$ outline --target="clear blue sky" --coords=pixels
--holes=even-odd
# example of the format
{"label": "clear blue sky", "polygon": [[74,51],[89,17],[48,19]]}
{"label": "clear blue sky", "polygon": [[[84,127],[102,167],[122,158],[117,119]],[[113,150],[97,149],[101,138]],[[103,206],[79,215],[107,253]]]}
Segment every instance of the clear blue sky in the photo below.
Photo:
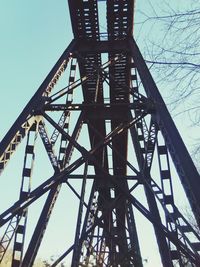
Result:
{"label": "clear blue sky", "polygon": [[7,1],[1,1],[0,6],[0,71],[1,83],[0,87],[1,99],[0,112],[1,116],[0,139],[11,124],[38,87],[60,55],[69,43],[72,38],[71,30],[71,26],[69,18],[67,0],[56,1],[38,0],[34,1],[16,0],[9,0]]}
{"label": "clear blue sky", "polygon": [[[0,4],[0,94],[0,141],[5,134],[25,105],[39,86],[58,58],[72,39],[71,26],[68,9],[67,0],[36,0],[32,1],[22,0],[3,0]],[[141,0],[137,0],[136,3],[141,9],[146,9],[150,8],[149,1]],[[183,136],[189,144],[191,138],[188,134]],[[182,127],[182,133],[186,134],[186,128]],[[182,122],[177,120],[177,125],[181,126]],[[157,0],[153,0],[150,2],[161,2]],[[154,253],[149,248],[149,254]],[[172,2],[179,3],[184,0]],[[141,35],[139,40],[142,40]],[[58,209],[58,214],[61,214]]]}

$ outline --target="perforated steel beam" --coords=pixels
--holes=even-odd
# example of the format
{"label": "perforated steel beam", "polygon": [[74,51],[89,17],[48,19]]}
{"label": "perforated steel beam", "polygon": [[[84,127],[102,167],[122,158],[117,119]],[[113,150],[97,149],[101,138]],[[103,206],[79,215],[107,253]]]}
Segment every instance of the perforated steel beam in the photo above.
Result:
{"label": "perforated steel beam", "polygon": [[155,119],[165,139],[168,148],[176,168],[192,209],[195,215],[197,221],[200,227],[200,195],[199,193],[200,177],[196,168],[175,125],[168,110],[151,75],[145,62],[137,45],[133,39],[130,39],[130,45],[131,53],[145,89],[147,96],[152,99],[155,105],[156,109],[155,115]]}

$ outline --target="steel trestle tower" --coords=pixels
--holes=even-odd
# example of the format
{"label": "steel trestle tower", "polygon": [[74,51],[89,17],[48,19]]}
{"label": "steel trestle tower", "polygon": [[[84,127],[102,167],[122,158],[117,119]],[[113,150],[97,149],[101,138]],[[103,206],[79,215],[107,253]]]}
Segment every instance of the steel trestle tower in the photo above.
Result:
{"label": "steel trestle tower", "polygon": [[[0,144],[0,170],[3,171],[12,155],[20,145],[24,146],[22,158],[22,176],[18,200],[0,215],[0,224],[4,230],[0,246],[0,260],[1,263],[9,245],[13,245],[12,267],[29,267],[33,265],[44,238],[48,231],[49,222],[63,189],[69,189],[68,203],[62,203],[62,216],[67,216],[70,225],[72,209],[76,208],[73,237],[69,246],[64,248],[51,266],[56,266],[64,260],[74,267],[82,266],[143,267],[143,262],[139,231],[144,226],[138,223],[138,216],[144,217],[153,227],[153,234],[157,243],[161,261],[164,267],[177,266],[200,266],[200,236],[179,210],[176,204],[176,191],[174,187],[174,181],[178,176],[198,225],[200,227],[200,196],[199,192],[200,178],[141,54],[133,38],[133,26],[134,0],[112,0],[99,2],[95,0],[68,0],[74,38],[8,132]],[[43,171],[36,174],[44,177],[33,189],[31,185],[31,177],[33,177],[38,154],[43,154],[52,173],[47,179]],[[26,245],[25,236],[32,205],[40,201],[42,195],[46,196],[41,208],[31,236]],[[106,10],[106,20],[107,28],[105,33],[100,33],[99,14],[103,5]],[[76,206],[70,200],[71,193],[76,198]],[[41,147],[37,152],[37,145]],[[68,236],[63,236],[67,240]]]}

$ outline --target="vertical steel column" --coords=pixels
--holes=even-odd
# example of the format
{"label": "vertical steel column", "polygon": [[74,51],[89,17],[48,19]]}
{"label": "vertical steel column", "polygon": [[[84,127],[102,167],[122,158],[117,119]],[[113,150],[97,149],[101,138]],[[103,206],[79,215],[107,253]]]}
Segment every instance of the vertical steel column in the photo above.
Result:
{"label": "vertical steel column", "polygon": [[[157,228],[157,225],[154,225],[154,229],[158,245],[158,249],[159,249],[162,261],[163,266],[166,267],[173,267],[172,262],[170,257],[170,253],[167,242],[165,237],[160,229]],[[144,180],[146,179],[149,180],[150,178],[150,170],[151,169],[147,168],[144,169],[145,165],[145,160],[142,154],[141,153],[142,150],[138,139],[138,134],[135,127],[132,127],[130,130],[131,135],[133,144],[135,149],[139,167],[140,169],[141,174]],[[154,195],[150,189],[144,183],[144,187],[146,196],[150,211],[152,215],[158,223],[162,224],[162,223],[157,205]],[[144,136],[143,139],[144,141]]]}
{"label": "vertical steel column", "polygon": [[[176,211],[174,208],[174,199],[172,185],[171,174],[170,169],[169,158],[167,148],[165,144],[161,144],[159,139],[158,137],[157,144],[158,161],[159,165],[161,182],[161,186],[163,195],[163,204],[167,209],[167,206],[170,206],[170,213],[173,214],[173,217],[176,218]],[[169,247],[170,251],[171,259],[179,262],[180,267],[183,267],[183,264],[181,254],[171,242],[169,242]],[[169,215],[170,214],[165,214],[166,218],[166,224],[168,228],[172,231],[174,235],[178,238],[177,220],[172,221],[172,220]]]}
{"label": "vertical steel column", "polygon": [[[20,192],[20,200],[26,199],[31,189],[31,178],[34,160],[35,151],[34,153],[34,151],[35,143],[37,135],[37,123],[34,123],[30,129],[28,133],[26,146],[25,151],[24,163],[22,176],[22,180]],[[17,267],[21,266],[21,262],[23,255],[24,242],[25,240],[26,227],[28,211],[28,208],[16,216],[18,217],[17,218],[18,223],[17,224],[15,233],[13,250],[12,261],[12,267]]]}
{"label": "vertical steel column", "polygon": [[138,47],[132,38],[129,43],[130,45],[130,50],[136,67],[140,76],[143,85],[147,95],[154,102],[155,106],[155,119],[164,137],[171,156],[178,173],[184,189],[194,214],[200,227],[200,196],[199,191],[200,181],[200,177],[188,152],[178,131],[163,100],[155,83],[150,73],[144,60]]}
{"label": "vertical steel column", "polygon": [[81,229],[81,225],[83,212],[84,199],[85,195],[86,185],[87,176],[88,168],[88,162],[86,162],[85,165],[84,171],[84,175],[83,179],[81,192],[80,201],[78,212],[77,221],[75,237],[74,245],[74,247],[75,245],[72,259],[72,263],[71,266],[74,267],[78,266],[79,264],[79,256],[80,258],[79,252],[79,248],[80,246],[79,241]]}

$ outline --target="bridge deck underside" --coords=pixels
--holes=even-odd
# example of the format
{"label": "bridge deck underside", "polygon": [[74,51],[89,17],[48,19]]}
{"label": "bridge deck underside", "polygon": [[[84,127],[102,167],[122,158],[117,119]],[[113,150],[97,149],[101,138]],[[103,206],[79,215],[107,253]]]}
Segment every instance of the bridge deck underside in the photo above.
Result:
{"label": "bridge deck underside", "polygon": [[[124,104],[129,103],[129,90],[131,78],[130,68],[131,58],[127,53],[123,54],[112,52],[107,53],[103,55],[97,52],[92,54],[90,51],[77,54],[80,73],[80,77],[88,76],[90,77],[82,86],[84,102],[87,104],[96,103]],[[73,33],[75,38],[78,42],[85,41],[102,42],[99,23],[101,12],[101,8],[96,0],[78,1],[70,0],[69,5],[71,16]],[[107,22],[107,30],[106,37],[111,43],[120,40],[126,40],[132,36],[133,26],[133,11],[134,1],[130,0],[124,1],[110,0],[106,2]],[[126,175],[126,165],[121,158],[127,159],[127,140],[128,136],[126,132],[112,141],[112,146],[116,149],[112,151],[112,163],[109,163],[107,150],[102,149],[95,155],[101,165],[108,171],[109,164],[112,165],[114,175]],[[87,115],[88,121],[88,127],[91,147],[95,147],[102,138],[106,136],[106,121],[109,117],[99,118],[99,114],[90,118],[90,112]],[[116,210],[117,229],[112,229],[117,232],[121,242],[121,249],[127,251],[126,235],[124,226],[126,213],[126,200],[122,198],[118,203]],[[99,190],[100,198],[105,200],[101,204],[102,212],[106,211],[107,202],[111,202],[110,189],[105,179],[101,178]],[[117,109],[118,118],[111,115],[110,123],[112,131],[121,123],[126,123],[128,119],[128,108]],[[109,67],[109,71],[106,74],[101,72],[100,68],[105,56],[109,60],[116,58],[120,58],[116,62]],[[116,199],[120,193],[114,188]],[[109,97],[105,96],[105,89],[109,91]],[[99,174],[98,168],[95,167],[95,173]],[[106,89],[104,79],[106,79],[108,84]],[[126,186],[126,181],[124,180],[121,185]],[[120,157],[118,155],[115,151],[120,151]],[[110,223],[105,220],[105,225]],[[95,114],[95,108],[91,113]],[[112,215],[104,217],[111,217]],[[92,129],[95,128],[96,132]],[[105,39],[105,31],[104,36]]]}
{"label": "bridge deck underside", "polygon": [[[83,40],[94,41],[100,41],[101,39],[99,20],[99,16],[101,16],[101,10],[98,11],[99,6],[98,1],[93,0],[83,1],[74,1],[70,0],[69,5],[71,16],[73,33],[75,38],[79,43]],[[123,1],[115,0],[106,1],[107,23],[107,38],[110,42],[114,42],[116,40],[124,40],[132,36],[133,26],[133,13],[134,1],[132,0]],[[86,52],[81,54],[77,55],[79,64],[80,73],[81,77],[90,76],[90,77],[82,86],[84,101],[86,103],[105,103],[104,95],[103,80],[102,75],[98,76],[101,64],[102,64],[102,55],[99,53]],[[117,103],[129,103],[130,69],[131,60],[129,54],[118,54],[111,52],[107,56],[110,61],[114,58],[120,57],[120,60],[110,67],[107,75],[109,86],[109,99],[105,99],[112,104]],[[116,141],[121,144],[120,151],[126,159],[127,149],[127,136],[125,135]],[[99,132],[104,136],[106,135],[105,119],[101,120],[96,118],[95,128],[97,126]],[[111,119],[112,130],[123,120]],[[94,144],[94,137],[92,131],[90,131],[90,135],[91,145]],[[117,158],[113,156],[113,165],[117,167],[120,163],[116,163]],[[126,174],[125,165],[122,172],[122,166],[120,173]],[[124,116],[124,123],[128,119]],[[121,168],[114,168],[115,171]],[[94,70],[96,70],[96,75],[94,75]]]}

